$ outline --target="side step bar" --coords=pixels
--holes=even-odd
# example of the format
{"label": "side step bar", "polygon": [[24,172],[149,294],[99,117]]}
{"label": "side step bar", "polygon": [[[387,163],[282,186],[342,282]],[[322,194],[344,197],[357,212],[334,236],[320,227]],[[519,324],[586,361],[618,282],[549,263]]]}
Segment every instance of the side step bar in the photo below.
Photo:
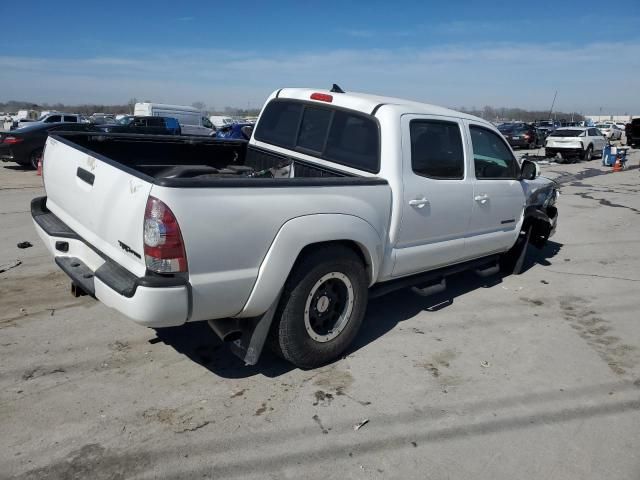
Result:
{"label": "side step bar", "polygon": [[446,287],[446,277],[458,273],[469,270],[475,270],[478,275],[485,277],[499,273],[499,254],[478,259],[410,276],[388,281],[374,285],[369,291],[369,298],[376,298],[396,290],[412,287],[413,291],[423,296],[431,295],[443,291]]}

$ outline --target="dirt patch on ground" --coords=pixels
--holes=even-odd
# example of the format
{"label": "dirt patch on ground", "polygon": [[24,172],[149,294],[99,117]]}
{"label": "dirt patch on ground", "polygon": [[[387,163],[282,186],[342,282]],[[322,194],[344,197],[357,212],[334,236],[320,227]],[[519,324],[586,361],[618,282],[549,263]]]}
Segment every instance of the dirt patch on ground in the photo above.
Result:
{"label": "dirt patch on ground", "polygon": [[132,477],[137,473],[144,471],[151,465],[150,458],[142,453],[118,455],[99,444],[94,443],[85,445],[79,449],[71,452],[65,457],[58,461],[41,468],[34,469],[13,478],[17,480],[77,479],[88,478],[95,480],[118,480]]}
{"label": "dirt patch on ground", "polygon": [[142,417],[149,422],[156,422],[168,427],[175,433],[183,433],[197,430],[215,421],[208,416],[212,413],[205,403],[190,405],[177,408],[149,408],[142,413]]}
{"label": "dirt patch on ground", "polygon": [[3,307],[0,311],[0,328],[12,325],[27,316],[47,311],[55,314],[56,310],[90,303],[91,299],[87,297],[73,298],[69,292],[70,280],[63,272],[58,270],[43,274],[38,274],[23,276],[15,274],[20,267],[0,276],[0,295]]}
{"label": "dirt patch on ground", "polygon": [[600,315],[596,311],[589,308],[585,299],[578,297],[561,297],[560,306],[564,319],[568,321],[573,329],[596,351],[614,373],[621,375],[627,374],[627,370],[635,366],[638,356],[636,347],[623,343],[621,338],[611,334],[612,328],[611,323]]}

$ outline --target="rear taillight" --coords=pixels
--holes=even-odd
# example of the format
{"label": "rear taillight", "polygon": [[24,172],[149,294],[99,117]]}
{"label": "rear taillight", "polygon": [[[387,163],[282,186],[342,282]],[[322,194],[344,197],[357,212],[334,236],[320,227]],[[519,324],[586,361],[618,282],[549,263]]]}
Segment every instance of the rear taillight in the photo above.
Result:
{"label": "rear taillight", "polygon": [[174,273],[187,271],[187,261],[181,233],[177,220],[169,208],[161,201],[153,197],[149,197],[146,205],[144,221],[144,250],[146,266],[150,270],[157,273]]}
{"label": "rear taillight", "polygon": [[24,139],[20,137],[10,136],[8,136],[4,138],[3,143],[6,144],[10,144],[8,145],[14,144],[21,143]]}

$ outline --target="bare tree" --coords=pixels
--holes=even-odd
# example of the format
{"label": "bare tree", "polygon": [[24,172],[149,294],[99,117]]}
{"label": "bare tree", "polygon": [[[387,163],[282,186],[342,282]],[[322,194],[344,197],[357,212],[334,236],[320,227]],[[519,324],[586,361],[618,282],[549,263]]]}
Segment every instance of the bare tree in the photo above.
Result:
{"label": "bare tree", "polygon": [[192,107],[196,108],[204,112],[206,109],[206,105],[204,102],[198,101],[193,103],[192,102]]}

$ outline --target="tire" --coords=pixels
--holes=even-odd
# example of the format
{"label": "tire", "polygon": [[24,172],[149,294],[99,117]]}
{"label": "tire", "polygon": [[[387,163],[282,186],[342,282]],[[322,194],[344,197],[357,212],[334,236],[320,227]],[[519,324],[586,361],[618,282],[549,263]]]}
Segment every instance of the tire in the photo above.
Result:
{"label": "tire", "polygon": [[581,159],[587,161],[588,161],[592,160],[593,156],[593,149],[592,145],[589,145],[586,151],[581,155]]}
{"label": "tire", "polygon": [[35,150],[29,155],[29,166],[32,168],[37,170],[38,166],[38,162],[43,152],[43,150],[44,149],[40,148]]}
{"label": "tire", "polygon": [[364,266],[359,256],[347,247],[337,245],[322,247],[310,253],[296,264],[286,283],[271,331],[269,344],[276,353],[296,366],[305,369],[321,366],[339,357],[352,342],[359,329],[365,314],[368,298],[368,281]]}

